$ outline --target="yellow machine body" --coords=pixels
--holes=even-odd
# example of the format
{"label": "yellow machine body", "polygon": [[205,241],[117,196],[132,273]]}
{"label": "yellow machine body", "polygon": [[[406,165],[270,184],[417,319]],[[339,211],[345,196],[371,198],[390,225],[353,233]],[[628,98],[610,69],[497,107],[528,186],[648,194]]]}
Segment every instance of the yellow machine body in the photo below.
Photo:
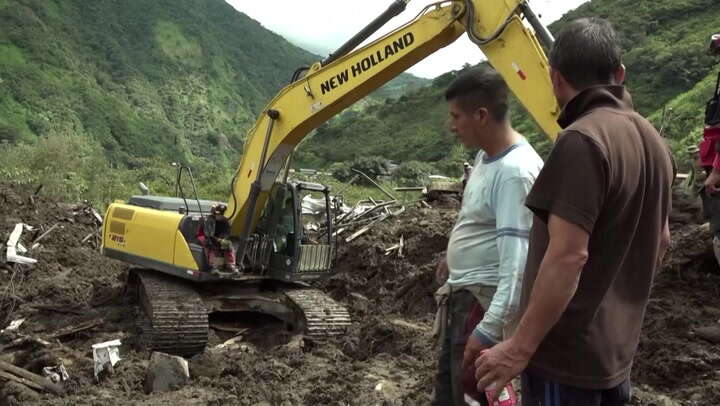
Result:
{"label": "yellow machine body", "polygon": [[[503,77],[513,92],[547,135],[553,140],[560,130],[556,121],[559,109],[553,94],[547,59],[534,31],[521,20],[529,9],[524,2],[515,0],[457,0],[431,4],[417,17],[368,45],[354,50],[325,65],[317,62],[301,77],[280,91],[269,104],[248,133],[243,157],[235,175],[227,211],[230,215],[231,236],[237,237],[254,230],[265,207],[272,188],[281,180],[291,154],[299,142],[316,127],[431,54],[453,42],[464,33],[470,32],[476,37],[489,38],[478,45],[491,64]],[[103,249],[107,255],[133,263],[194,279],[202,278],[197,259],[180,228],[185,214],[116,203],[109,207],[103,232]],[[255,195],[251,189],[253,183],[261,185]]]}
{"label": "yellow machine body", "polygon": [[175,212],[160,210],[119,203],[114,203],[109,206],[104,220],[103,237],[103,252],[108,256],[146,267],[160,270],[186,278],[197,279],[201,276],[199,267],[190,250],[189,244],[179,229],[180,222],[186,216]]}

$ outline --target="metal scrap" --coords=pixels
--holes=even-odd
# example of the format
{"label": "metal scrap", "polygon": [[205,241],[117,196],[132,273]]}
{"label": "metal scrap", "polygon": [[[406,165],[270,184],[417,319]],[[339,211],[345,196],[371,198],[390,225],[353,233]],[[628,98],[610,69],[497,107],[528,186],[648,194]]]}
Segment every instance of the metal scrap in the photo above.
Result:
{"label": "metal scrap", "polygon": [[405,211],[405,207],[400,205],[400,208],[393,212],[385,213],[381,215],[371,222],[357,231],[349,237],[345,238],[345,242],[350,242],[368,231],[379,223],[388,218],[394,216],[401,214]]}
{"label": "metal scrap", "polygon": [[377,183],[370,178],[369,176],[362,172],[356,169],[352,169],[352,171],[362,176],[375,186],[382,192],[392,200],[397,200],[395,196],[394,196],[389,192]]}
{"label": "metal scrap", "polygon": [[94,372],[95,378],[99,381],[101,371],[107,370],[113,373],[114,371],[114,365],[121,360],[119,353],[119,348],[121,344],[120,339],[110,341],[92,345],[94,366]]}
{"label": "metal scrap", "polygon": [[385,255],[387,256],[391,254],[395,251],[399,252],[398,253],[398,258],[403,258],[404,239],[404,235],[401,235],[399,243],[393,245],[385,249]]}
{"label": "metal scrap", "polygon": [[36,259],[31,258],[20,255],[19,252],[22,253],[25,249],[20,243],[20,249],[18,246],[20,237],[23,231],[24,230],[33,231],[32,227],[26,224],[17,223],[6,244],[7,246],[6,257],[8,262],[24,264],[33,264],[38,263]]}
{"label": "metal scrap", "polygon": [[57,366],[47,366],[42,369],[42,375],[47,378],[53,383],[57,383],[65,381],[69,379],[69,375],[66,369],[62,363]]}

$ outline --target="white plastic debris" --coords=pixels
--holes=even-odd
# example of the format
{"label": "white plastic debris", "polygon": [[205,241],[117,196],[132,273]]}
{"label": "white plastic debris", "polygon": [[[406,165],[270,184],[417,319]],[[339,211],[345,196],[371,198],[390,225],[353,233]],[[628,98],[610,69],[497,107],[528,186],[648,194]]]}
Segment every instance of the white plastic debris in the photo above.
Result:
{"label": "white plastic debris", "polygon": [[65,381],[69,379],[69,376],[66,369],[62,363],[58,366],[52,367],[44,367],[42,371],[42,375],[47,378],[51,380],[53,383],[57,383]]}
{"label": "white plastic debris", "polygon": [[0,330],[0,333],[4,333],[13,331],[17,330],[24,322],[25,320],[26,319],[23,318],[12,321],[6,328],[2,330]]}
{"label": "white plastic debris", "polygon": [[99,380],[99,375],[103,370],[108,369],[111,373],[115,364],[121,359],[119,355],[119,347],[122,342],[118,339],[92,345],[93,351],[94,369],[94,373],[96,380]]}
{"label": "white plastic debris", "polygon": [[24,247],[19,242],[23,229],[30,231],[34,229],[30,226],[22,223],[17,223],[7,242],[7,250],[6,257],[8,262],[24,264],[33,264],[37,263],[37,260],[32,258],[22,256],[17,253],[19,252],[23,253]]}

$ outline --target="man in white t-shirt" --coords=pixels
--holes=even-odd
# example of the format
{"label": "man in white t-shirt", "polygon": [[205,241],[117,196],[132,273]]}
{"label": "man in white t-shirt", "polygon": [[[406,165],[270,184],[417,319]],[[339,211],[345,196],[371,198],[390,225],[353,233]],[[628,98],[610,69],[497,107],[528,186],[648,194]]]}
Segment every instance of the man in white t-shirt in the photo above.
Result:
{"label": "man in white t-shirt", "polygon": [[[483,349],[489,348],[511,334],[518,317],[517,311],[532,219],[532,213],[524,206],[525,198],[542,166],[542,160],[526,140],[511,127],[508,109],[508,88],[501,76],[490,67],[467,70],[457,77],[446,92],[452,130],[466,148],[479,149],[472,171],[466,183],[462,205],[457,221],[451,233],[446,256],[438,265],[436,277],[442,286],[436,295],[440,306],[437,323],[442,342],[433,405],[464,405],[463,376],[463,357],[470,364]],[[484,314],[470,335],[466,334],[465,322],[469,312],[478,303]]]}

